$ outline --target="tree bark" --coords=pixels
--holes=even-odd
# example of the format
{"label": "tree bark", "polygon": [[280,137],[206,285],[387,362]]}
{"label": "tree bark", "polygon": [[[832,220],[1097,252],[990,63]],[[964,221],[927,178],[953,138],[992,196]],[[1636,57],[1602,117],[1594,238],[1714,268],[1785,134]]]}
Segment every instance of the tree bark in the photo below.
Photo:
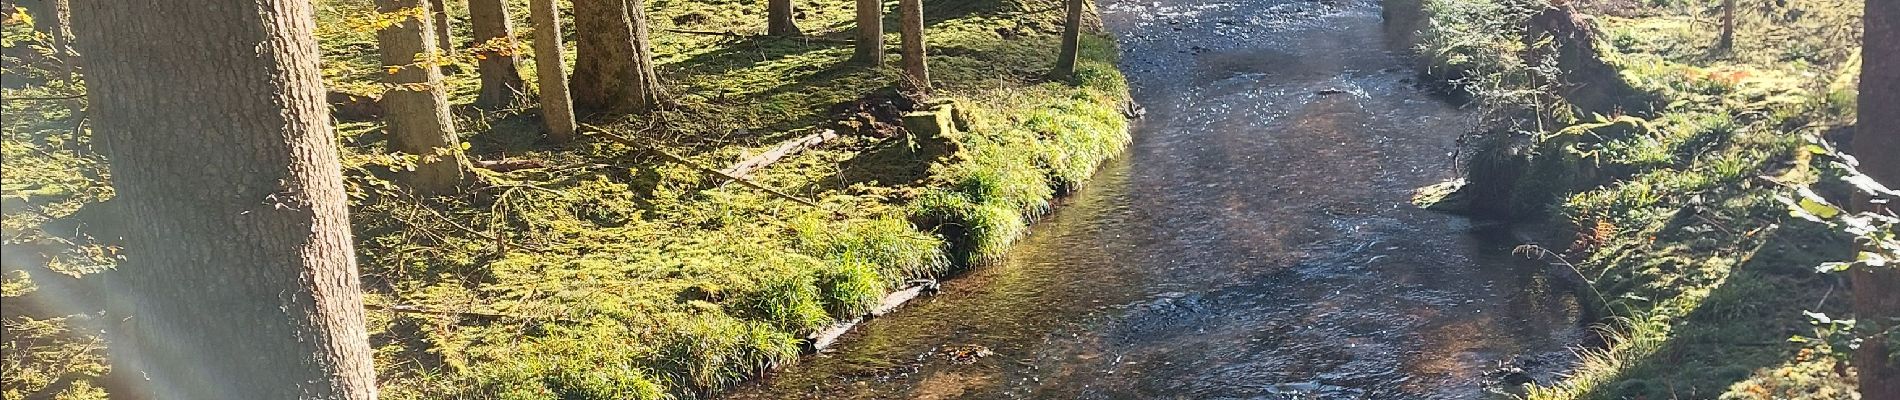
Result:
{"label": "tree bark", "polygon": [[905,86],[913,90],[928,93],[931,87],[926,60],[926,49],[924,33],[922,0],[899,0],[900,25]]}
{"label": "tree bark", "polygon": [[541,117],[548,132],[548,139],[557,142],[567,142],[573,140],[576,124],[562,55],[563,49],[560,17],[553,0],[530,0],[531,16],[534,27],[534,49],[541,107]]}
{"label": "tree bark", "polygon": [[623,114],[649,111],[659,103],[661,98],[658,81],[651,62],[651,45],[640,0],[574,0],[574,7],[577,51],[575,68],[571,81],[574,105],[580,111],[608,114]]}
{"label": "tree bark", "polygon": [[[429,18],[424,14],[382,29],[378,33],[381,61],[389,72],[383,76],[390,87],[382,97],[384,116],[392,150],[402,153],[422,156],[415,170],[404,173],[401,178],[405,186],[419,193],[431,195],[450,193],[459,188],[464,180],[464,159],[452,120],[440,70],[435,59],[440,55],[433,47],[435,40]],[[423,0],[375,0],[380,13],[395,13],[411,9],[429,10]]]}
{"label": "tree bark", "polygon": [[1063,33],[1061,47],[1053,75],[1062,79],[1069,79],[1074,77],[1079,55],[1079,42],[1086,0],[1068,0],[1065,22],[1065,28]]}
{"label": "tree bark", "polygon": [[883,33],[883,0],[856,0],[856,18],[857,32],[854,45],[854,55],[851,61],[880,67],[884,62]]}
{"label": "tree bark", "polygon": [[63,72],[69,79],[77,73],[77,54],[72,46],[73,35],[71,24],[70,4],[68,0],[53,0],[52,20],[48,30],[54,52],[59,57]]}
{"label": "tree bark", "polygon": [[1721,23],[1722,25],[1717,46],[1717,50],[1726,51],[1733,49],[1735,29],[1735,14],[1736,0],[1723,0],[1722,4],[1723,12]]}
{"label": "tree bark", "polygon": [[451,32],[451,22],[447,8],[447,4],[445,0],[429,0],[433,20],[432,28],[435,33],[437,48],[445,54],[453,51],[453,36]]}
{"label": "tree bark", "polygon": [[89,58],[85,76],[94,131],[111,168],[117,203],[123,207],[126,257],[107,282],[113,376],[135,376],[130,387],[114,386],[113,398],[214,399],[374,399],[376,391],[338,153],[324,98],[311,2],[304,0],[228,0],[220,1],[84,1],[74,5],[78,46]]}
{"label": "tree bark", "polygon": [[794,19],[794,8],[792,0],[768,0],[768,35],[779,36],[798,36],[802,34]]}
{"label": "tree bark", "polygon": [[653,57],[652,43],[648,20],[644,11],[644,0],[627,0],[629,20],[632,24],[633,42],[635,46],[635,59],[636,70],[632,96],[637,106],[637,110],[642,112],[649,111],[660,106],[664,98],[664,93],[658,79]]}
{"label": "tree bark", "polygon": [[528,102],[525,84],[519,72],[518,46],[514,38],[512,25],[503,0],[468,0],[468,6],[475,42],[474,53],[478,59],[477,66],[481,84],[475,104],[478,108],[493,109],[517,108],[525,106]]}
{"label": "tree bark", "polygon": [[[1865,0],[1861,79],[1858,98],[1858,117],[1851,149],[1860,161],[1860,171],[1889,187],[1900,187],[1900,157],[1892,156],[1900,150],[1900,114],[1892,111],[1900,109],[1900,0]],[[1853,290],[1853,307],[1857,320],[1869,323],[1872,333],[1896,329],[1896,318],[1900,318],[1900,270],[1893,266],[1854,268],[1850,279]],[[1854,364],[1858,372],[1862,400],[1900,400],[1900,368],[1892,353],[1896,351],[1888,340],[1893,336],[1866,337],[1854,356]],[[1856,201],[1859,210],[1876,212],[1893,212],[1891,203],[1879,204],[1863,193]]]}

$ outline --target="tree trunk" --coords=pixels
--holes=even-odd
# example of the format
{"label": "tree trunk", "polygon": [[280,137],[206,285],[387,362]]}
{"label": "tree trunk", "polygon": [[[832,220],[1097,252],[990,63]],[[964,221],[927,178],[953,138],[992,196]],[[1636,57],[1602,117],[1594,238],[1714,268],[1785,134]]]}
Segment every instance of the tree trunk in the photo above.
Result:
{"label": "tree trunk", "polygon": [[1061,47],[1053,75],[1062,79],[1070,79],[1074,77],[1079,55],[1079,42],[1086,0],[1068,0],[1065,22],[1065,28],[1063,33]]}
{"label": "tree trunk", "polygon": [[60,64],[67,79],[71,79],[77,72],[76,66],[79,61],[76,53],[72,46],[73,34],[71,27],[70,0],[53,0],[52,20],[48,30],[54,52],[60,59]]}
{"label": "tree trunk", "polygon": [[528,102],[525,84],[519,72],[518,46],[514,38],[512,25],[503,0],[468,0],[467,4],[475,41],[474,52],[478,59],[478,68],[481,84],[475,104],[479,108],[492,109],[518,108],[525,106]]}
{"label": "tree trunk", "polygon": [[792,0],[768,0],[768,35],[779,36],[796,36],[802,35],[794,19],[794,9]]}
{"label": "tree trunk", "polygon": [[[381,98],[392,151],[422,156],[415,170],[402,174],[405,186],[422,194],[442,194],[455,191],[462,184],[464,177],[463,157],[450,112],[440,70],[435,60],[440,55],[433,47],[435,41],[429,18],[407,18],[378,32],[381,61],[389,72],[383,76],[390,87]],[[427,4],[421,0],[375,0],[380,13],[394,13],[405,9],[426,8]]]}
{"label": "tree trunk", "polygon": [[445,54],[453,52],[454,47],[452,42],[451,23],[447,8],[447,4],[445,0],[429,0],[433,21],[432,26],[435,36],[438,49]]}
{"label": "tree trunk", "polygon": [[913,90],[928,93],[931,88],[926,60],[926,49],[924,33],[922,0],[899,0],[900,25],[905,86]]}
{"label": "tree trunk", "polygon": [[856,24],[858,29],[854,45],[854,55],[851,61],[876,66],[884,64],[883,33],[883,0],[856,0]]}
{"label": "tree trunk", "polygon": [[583,111],[608,114],[622,114],[648,111],[659,103],[660,95],[657,77],[652,68],[651,48],[640,0],[574,0],[577,57],[571,84],[575,108]]}
{"label": "tree trunk", "polygon": [[324,99],[311,3],[306,0],[228,0],[220,1],[82,1],[74,6],[78,45],[89,57],[85,76],[95,133],[112,172],[115,200],[124,212],[125,260],[110,275],[107,303],[115,321],[110,331],[114,376],[131,376],[134,387],[115,387],[114,399],[374,399],[376,390],[338,152]]}
{"label": "tree trunk", "polygon": [[631,23],[635,50],[635,63],[636,69],[632,96],[639,111],[644,112],[659,107],[665,97],[660,85],[654,63],[650,30],[644,8],[644,0],[627,0],[629,19]]}
{"label": "tree trunk", "polygon": [[1717,50],[1726,51],[1733,49],[1735,29],[1735,14],[1736,0],[1723,0],[1722,4],[1723,12],[1721,23],[1722,24]]}
{"label": "tree trunk", "polygon": [[530,0],[531,17],[534,28],[533,44],[541,107],[541,117],[547,130],[549,139],[556,142],[567,142],[573,139],[576,123],[571,101],[562,53],[563,49],[560,17],[553,0]]}
{"label": "tree trunk", "polygon": [[[1861,78],[1858,99],[1858,120],[1852,142],[1852,153],[1859,156],[1860,171],[1889,187],[1900,187],[1900,158],[1892,155],[1900,151],[1900,114],[1892,111],[1900,109],[1900,0],[1867,0],[1865,4]],[[1870,332],[1881,332],[1896,328],[1895,318],[1900,318],[1900,270],[1893,266],[1854,268],[1850,279],[1853,290],[1853,307],[1857,320],[1872,324]],[[1890,336],[1866,337],[1854,356],[1854,364],[1858,371],[1863,400],[1900,400],[1900,364],[1895,362]],[[1892,212],[1892,203],[1876,204],[1864,192],[1856,201],[1859,210],[1878,212]]]}

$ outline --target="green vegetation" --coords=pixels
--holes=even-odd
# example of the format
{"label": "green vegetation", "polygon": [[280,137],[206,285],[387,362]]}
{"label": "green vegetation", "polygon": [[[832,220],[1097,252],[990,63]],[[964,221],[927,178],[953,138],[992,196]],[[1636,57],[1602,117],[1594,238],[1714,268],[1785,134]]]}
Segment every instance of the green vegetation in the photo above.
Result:
{"label": "green vegetation", "polygon": [[1603,297],[1593,305],[1613,316],[1605,328],[1607,345],[1585,352],[1583,364],[1566,380],[1529,389],[1531,399],[1643,399],[1680,398],[1765,399],[1836,399],[1852,397],[1853,381],[1836,364],[1842,361],[1823,339],[1797,344],[1790,336],[1821,337],[1831,325],[1811,322],[1802,312],[1838,313],[1846,309],[1845,277],[1815,273],[1815,265],[1852,256],[1850,237],[1788,216],[1788,207],[1775,197],[1793,192],[1790,186],[1822,182],[1823,193],[1838,199],[1847,192],[1825,177],[1841,174],[1808,151],[1807,140],[1851,122],[1860,3],[1834,0],[1751,5],[1740,9],[1736,49],[1721,53],[1703,3],[1571,2],[1579,12],[1592,14],[1601,57],[1616,69],[1622,80],[1654,101],[1626,101],[1604,115],[1582,112],[1567,99],[1558,75],[1574,67],[1535,54],[1552,54],[1558,43],[1523,26],[1551,5],[1535,0],[1433,0],[1424,6],[1430,23],[1420,41],[1434,74],[1447,79],[1486,110],[1494,129],[1473,139],[1471,164],[1514,162],[1529,166],[1523,173],[1465,185],[1493,184],[1504,188],[1475,189],[1464,202],[1503,192],[1511,204],[1497,207],[1522,218],[1549,221],[1570,244],[1553,255],[1574,264]]}
{"label": "green vegetation", "polygon": [[[955,151],[938,160],[922,156],[917,138],[849,134],[751,175],[750,180],[820,203],[823,211],[710,177],[646,151],[598,140],[555,146],[542,141],[531,109],[484,113],[458,107],[457,122],[475,160],[529,159],[548,167],[507,172],[478,170],[482,183],[462,196],[418,199],[387,180],[407,162],[386,152],[380,122],[339,122],[371,330],[383,398],[622,399],[701,397],[764,371],[796,362],[803,336],[832,323],[860,316],[906,279],[940,276],[999,255],[1060,192],[1085,182],[1096,166],[1120,151],[1130,138],[1120,110],[1128,89],[1112,63],[1116,51],[1105,37],[1086,35],[1076,82],[1048,82],[1043,77],[1053,63],[1062,16],[1033,0],[944,1],[926,2],[937,97],[956,104],[961,131],[947,134]],[[596,124],[710,166],[724,166],[783,141],[828,128],[830,106],[855,100],[895,81],[896,71],[849,65],[850,46],[822,39],[849,36],[850,2],[802,2],[802,27],[819,40],[749,36],[764,30],[763,3],[698,0],[647,1],[662,78],[678,105],[666,111]],[[77,274],[111,267],[112,244],[40,229],[59,225],[84,206],[110,199],[109,180],[76,113],[84,100],[5,102],[5,263],[27,263],[21,251],[51,253],[54,270]],[[98,398],[93,381],[104,373],[101,344],[78,323],[9,319],[5,354],[6,398],[37,392],[63,375],[79,379],[61,398]],[[332,90],[362,94],[380,92],[369,1],[323,0],[316,4],[324,78]],[[33,44],[30,25],[8,23],[7,34],[28,39],[9,47],[7,98],[80,94],[34,64],[13,62]],[[450,92],[457,105],[473,101],[477,85],[470,56],[448,61]],[[4,295],[14,299],[34,290],[22,275],[8,275]],[[468,38],[465,9],[451,1],[459,47]],[[526,19],[526,1],[510,1],[514,18]],[[13,85],[22,75],[46,84]],[[729,30],[740,35],[684,33]]]}

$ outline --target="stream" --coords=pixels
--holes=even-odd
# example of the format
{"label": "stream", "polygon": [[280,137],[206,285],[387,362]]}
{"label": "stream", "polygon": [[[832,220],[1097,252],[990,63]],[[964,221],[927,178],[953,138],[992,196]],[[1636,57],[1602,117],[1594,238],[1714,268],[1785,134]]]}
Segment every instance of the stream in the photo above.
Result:
{"label": "stream", "polygon": [[1449,178],[1455,139],[1473,125],[1473,115],[1418,87],[1410,58],[1384,27],[1378,4],[1365,0],[1104,0],[1103,21],[1122,46],[1122,67],[1148,115],[1136,124],[1133,144],[1015,246],[1005,259],[944,283],[941,295],[918,299],[900,311],[866,322],[836,346],[726,396],[735,399],[1476,399],[1489,397],[1499,381],[1553,379],[1586,335],[1575,293],[1546,263],[1513,255],[1514,235],[1506,228],[1418,209],[1407,203],[1412,189]]}

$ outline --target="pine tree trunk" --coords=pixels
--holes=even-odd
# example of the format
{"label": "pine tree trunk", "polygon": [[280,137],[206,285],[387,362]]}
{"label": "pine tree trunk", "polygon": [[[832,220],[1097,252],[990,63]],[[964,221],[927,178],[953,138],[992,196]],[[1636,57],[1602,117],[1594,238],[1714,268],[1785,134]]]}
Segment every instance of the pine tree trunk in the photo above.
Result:
{"label": "pine tree trunk", "polygon": [[[1900,158],[1893,155],[1900,152],[1900,113],[1892,112],[1900,109],[1900,0],[1867,0],[1865,4],[1861,78],[1857,108],[1859,112],[1851,149],[1861,163],[1859,170],[1889,187],[1900,187]],[[1854,268],[1850,279],[1853,290],[1853,308],[1857,319],[1874,333],[1896,328],[1895,318],[1900,318],[1900,270],[1893,266]],[[1896,363],[1890,336],[1867,338],[1855,353],[1853,363],[1858,371],[1863,400],[1900,400],[1900,363]],[[1864,193],[1857,201],[1859,210],[1893,212],[1892,204],[1874,204]]]}
{"label": "pine tree trunk", "polygon": [[[416,192],[433,195],[453,192],[461,186],[464,176],[462,153],[453,122],[439,67],[434,60],[441,55],[432,47],[436,40],[428,17],[407,19],[378,31],[381,61],[391,73],[383,75],[390,87],[381,99],[392,151],[423,156],[416,169],[402,174],[403,184]],[[394,13],[405,9],[426,8],[426,3],[421,0],[375,0],[380,13]]]}
{"label": "pine tree trunk", "polygon": [[858,29],[854,44],[854,51],[853,62],[877,66],[884,64],[883,33],[883,0],[856,0],[856,24]]}
{"label": "pine tree trunk", "polygon": [[1086,0],[1068,0],[1065,22],[1065,28],[1063,33],[1061,47],[1053,75],[1062,79],[1069,79],[1074,77],[1079,55],[1079,42]]}
{"label": "pine tree trunk", "polygon": [[794,8],[792,0],[768,0],[768,35],[779,36],[795,36],[802,35],[794,20]]}
{"label": "pine tree trunk", "polygon": [[114,376],[137,377],[113,388],[114,399],[374,399],[376,385],[353,249],[340,163],[321,80],[312,4],[305,0],[224,0],[220,1],[82,1],[73,7],[79,48],[89,56],[85,77],[95,137],[109,162],[116,195],[112,203],[123,212],[125,259],[108,279]]}
{"label": "pine tree trunk", "polygon": [[72,46],[73,34],[71,27],[70,0],[53,0],[53,17],[48,30],[54,52],[60,59],[60,63],[63,69],[63,73],[70,79],[77,71],[76,67],[78,62],[77,55]]}
{"label": "pine tree trunk", "polygon": [[906,86],[917,91],[928,93],[931,88],[926,60],[926,46],[924,40],[924,33],[922,0],[899,0],[900,30],[902,45],[902,60]]}
{"label": "pine tree trunk", "polygon": [[533,40],[540,99],[541,117],[547,130],[549,139],[556,142],[567,142],[573,139],[576,121],[571,101],[562,53],[563,49],[560,17],[553,0],[531,0],[530,4],[534,35]]}
{"label": "pine tree trunk", "polygon": [[660,106],[664,98],[664,93],[658,79],[653,59],[653,49],[648,21],[644,9],[644,0],[627,0],[629,17],[631,23],[635,50],[635,63],[636,69],[632,86],[634,102],[637,111],[644,112],[652,110]]}
{"label": "pine tree trunk", "polygon": [[453,36],[451,33],[451,22],[447,8],[447,4],[445,0],[429,0],[433,18],[432,27],[434,31],[438,50],[445,54],[453,52],[454,48],[453,43]]}
{"label": "pine tree trunk", "polygon": [[1722,25],[1717,49],[1724,51],[1732,50],[1734,44],[1735,24],[1735,14],[1736,0],[1723,0],[1722,4],[1723,12],[1721,23]]}
{"label": "pine tree trunk", "polygon": [[519,72],[518,46],[514,38],[512,25],[503,0],[468,0],[467,4],[471,21],[481,84],[475,104],[478,108],[493,109],[520,108],[528,103],[525,84]]}
{"label": "pine tree trunk", "polygon": [[577,50],[575,68],[571,81],[575,108],[580,111],[609,114],[623,114],[649,111],[660,99],[657,77],[652,68],[651,54],[644,14],[637,0],[574,0],[574,8]]}

